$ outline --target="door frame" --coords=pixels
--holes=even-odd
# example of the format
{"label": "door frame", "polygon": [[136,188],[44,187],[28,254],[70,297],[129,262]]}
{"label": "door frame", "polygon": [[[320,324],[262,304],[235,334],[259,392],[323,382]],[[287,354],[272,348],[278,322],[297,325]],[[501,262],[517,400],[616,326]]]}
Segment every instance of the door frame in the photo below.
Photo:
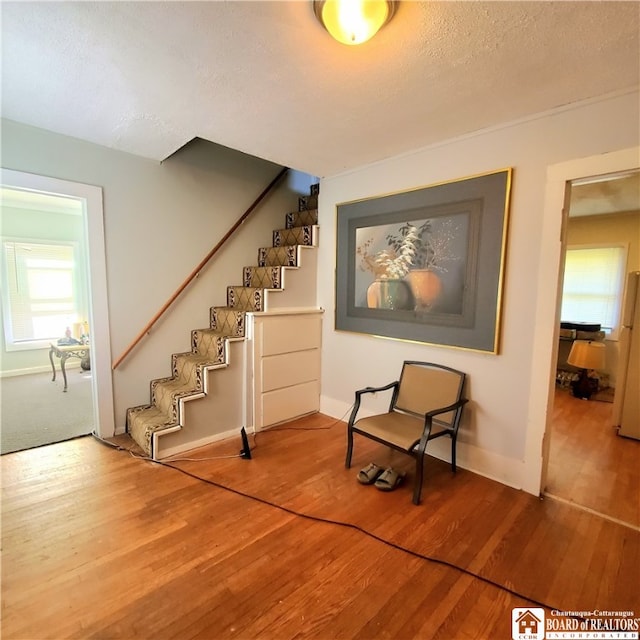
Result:
{"label": "door frame", "polygon": [[112,437],[115,433],[115,429],[108,303],[102,191],[100,187],[2,168],[0,172],[0,181],[4,186],[78,199],[83,203],[84,237],[88,263],[89,277],[89,316],[93,386],[92,390],[95,422],[95,432],[102,438]]}
{"label": "door frame", "polygon": [[564,162],[548,166],[542,226],[541,254],[537,276],[537,301],[535,315],[535,334],[532,338],[533,351],[529,397],[529,419],[525,449],[525,463],[523,488],[530,493],[541,495],[545,487],[549,453],[549,444],[555,382],[555,365],[557,357],[560,321],[564,259],[566,248],[566,225],[568,214],[566,203],[571,180],[640,168],[640,146],[615,151]]}

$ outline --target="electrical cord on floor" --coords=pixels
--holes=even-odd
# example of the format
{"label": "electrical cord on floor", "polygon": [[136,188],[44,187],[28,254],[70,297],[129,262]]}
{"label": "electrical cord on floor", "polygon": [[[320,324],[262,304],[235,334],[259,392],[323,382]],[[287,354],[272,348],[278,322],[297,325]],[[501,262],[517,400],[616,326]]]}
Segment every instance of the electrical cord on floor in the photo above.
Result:
{"label": "electrical cord on floor", "polygon": [[[340,423],[351,410],[353,406],[352,404],[343,415],[328,425],[317,427],[296,427],[276,426],[259,432],[253,431],[254,445],[250,450],[253,451],[257,447],[256,440],[257,433],[267,433],[273,431],[282,431],[286,430],[301,431],[316,431],[332,429],[336,424]],[[127,448],[104,439],[94,431],[90,435],[102,443],[117,450],[129,452],[131,456],[138,459],[147,460],[154,462],[159,462],[148,456],[142,456]],[[197,458],[170,458],[171,462],[191,461],[195,462],[225,459],[240,458],[244,457],[242,453],[229,455]]]}
{"label": "electrical cord on floor", "polygon": [[[399,545],[369,531],[356,524],[305,514],[262,498],[197,475],[170,463],[135,454],[131,450],[103,439],[94,433],[93,436],[100,442],[120,451],[126,451],[136,458],[150,461],[162,466],[169,468],[209,485],[271,507],[292,515],[316,522],[338,526],[356,531],[378,542],[416,558],[450,568],[483,582],[530,603],[551,610],[563,610],[557,607],[552,606],[528,596],[488,578],[446,560],[427,555]],[[239,456],[222,456],[226,458]],[[195,461],[206,460],[202,458]],[[578,615],[573,617],[581,619]],[[175,462],[180,460],[171,460]]]}

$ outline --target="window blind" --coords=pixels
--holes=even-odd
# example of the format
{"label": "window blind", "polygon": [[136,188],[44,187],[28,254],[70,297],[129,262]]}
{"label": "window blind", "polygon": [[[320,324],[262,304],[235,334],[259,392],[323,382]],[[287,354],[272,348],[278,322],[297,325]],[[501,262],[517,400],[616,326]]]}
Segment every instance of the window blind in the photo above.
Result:
{"label": "window blind", "polygon": [[598,323],[609,333],[615,333],[618,327],[624,280],[624,270],[626,258],[626,250],[619,246],[601,246],[597,247],[568,249],[566,256],[561,315],[562,321]]}
{"label": "window blind", "polygon": [[75,265],[75,252],[73,244],[50,244],[8,241],[3,243],[6,280],[5,304],[9,307],[5,313],[5,328],[7,343],[18,343],[30,341],[56,339],[63,336],[67,327],[78,320],[78,307],[75,291],[74,273]]}

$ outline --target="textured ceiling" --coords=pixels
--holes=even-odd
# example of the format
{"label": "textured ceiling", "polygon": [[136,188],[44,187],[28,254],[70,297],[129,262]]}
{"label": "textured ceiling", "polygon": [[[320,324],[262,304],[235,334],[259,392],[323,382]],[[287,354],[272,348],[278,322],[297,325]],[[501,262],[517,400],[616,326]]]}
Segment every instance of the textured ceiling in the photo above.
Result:
{"label": "textured ceiling", "polygon": [[639,26],[640,2],[401,2],[393,21],[370,42],[359,47],[347,47],[332,40],[314,18],[310,1],[270,2],[2,2],[2,116],[160,161],[196,136],[323,177],[473,131],[563,105],[638,86],[640,76]]}
{"label": "textured ceiling", "polygon": [[569,213],[570,217],[607,214],[625,212],[640,212],[640,171],[634,171],[612,176],[580,180],[572,185]]}

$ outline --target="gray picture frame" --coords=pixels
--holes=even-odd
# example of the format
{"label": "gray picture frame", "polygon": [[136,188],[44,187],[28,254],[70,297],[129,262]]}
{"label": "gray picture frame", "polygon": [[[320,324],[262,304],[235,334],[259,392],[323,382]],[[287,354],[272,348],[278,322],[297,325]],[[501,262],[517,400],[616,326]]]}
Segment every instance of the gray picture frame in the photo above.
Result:
{"label": "gray picture frame", "polygon": [[407,191],[337,204],[336,291],[335,329],[340,330],[393,339],[499,354],[501,312],[510,198],[513,170],[509,168]]}

